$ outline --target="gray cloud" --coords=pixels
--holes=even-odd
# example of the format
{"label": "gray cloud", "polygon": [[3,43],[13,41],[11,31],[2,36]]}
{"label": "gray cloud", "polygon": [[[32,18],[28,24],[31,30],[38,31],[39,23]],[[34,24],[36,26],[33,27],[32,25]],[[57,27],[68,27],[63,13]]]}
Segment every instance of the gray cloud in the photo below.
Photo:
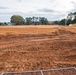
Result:
{"label": "gray cloud", "polygon": [[68,12],[76,12],[76,3],[72,1],[71,3],[73,4],[73,9],[70,11]]}
{"label": "gray cloud", "polygon": [[0,5],[0,9],[9,9],[6,7],[1,7]]}
{"label": "gray cloud", "polygon": [[21,2],[23,0],[18,0],[16,1]]}
{"label": "gray cloud", "polygon": [[76,7],[76,3],[72,1],[71,3],[72,3],[74,7]]}
{"label": "gray cloud", "polygon": [[25,19],[25,15],[26,16],[28,15],[22,12],[0,12],[0,18],[1,16],[0,21],[1,22],[9,22],[11,17],[11,16],[16,15],[20,15],[24,17]]}
{"label": "gray cloud", "polygon": [[42,12],[56,12],[54,10],[50,9],[49,9],[43,8],[45,9],[40,9],[37,11]]}
{"label": "gray cloud", "polygon": [[0,12],[0,15],[20,15],[25,14],[27,13],[19,12],[11,12],[7,11],[9,12]]}
{"label": "gray cloud", "polygon": [[0,13],[0,16],[3,18],[0,18],[0,22],[1,21],[7,22],[10,21],[11,16],[14,15],[20,15],[24,17],[24,18],[29,17],[35,16],[40,17],[45,17],[49,20],[51,21],[58,20],[62,19],[65,15],[63,14],[62,16],[61,14],[57,15],[51,15],[50,13],[48,14],[36,14],[32,13],[31,15],[31,13],[27,13],[17,12],[8,12],[4,13]]}
{"label": "gray cloud", "polygon": [[[52,21],[56,20],[60,20],[60,19],[64,18],[65,14],[62,14],[58,12],[58,13],[54,11],[47,11],[52,13],[46,13],[48,14],[42,13],[38,14],[40,13],[29,13],[17,12],[11,12],[7,11],[9,12],[0,12],[0,16],[3,18],[0,18],[0,22],[1,21],[7,22],[10,21],[11,16],[14,15],[20,15],[25,18],[28,17],[36,16],[39,17],[45,17],[49,20]],[[54,12],[54,13],[53,14],[53,12]]]}

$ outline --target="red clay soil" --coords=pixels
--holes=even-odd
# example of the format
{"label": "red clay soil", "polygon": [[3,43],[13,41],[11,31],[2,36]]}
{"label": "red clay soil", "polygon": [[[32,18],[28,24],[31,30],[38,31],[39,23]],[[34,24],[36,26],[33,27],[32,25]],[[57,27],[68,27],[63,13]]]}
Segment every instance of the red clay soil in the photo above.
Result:
{"label": "red clay soil", "polygon": [[38,27],[38,29],[35,25],[35,27],[16,27],[18,28],[14,27],[0,27],[0,73],[4,72],[13,71],[11,72],[16,71],[20,71],[18,72],[29,70],[39,70],[46,69],[44,70],[55,68],[61,68],[72,67],[76,67],[76,28],[74,27],[62,27],[64,26],[60,27],[58,26],[47,27],[41,28],[43,27]]}

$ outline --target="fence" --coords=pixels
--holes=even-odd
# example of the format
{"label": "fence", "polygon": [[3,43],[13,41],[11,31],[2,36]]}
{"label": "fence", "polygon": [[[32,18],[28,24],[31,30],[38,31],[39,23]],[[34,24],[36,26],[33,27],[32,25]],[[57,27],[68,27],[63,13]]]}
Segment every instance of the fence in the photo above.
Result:
{"label": "fence", "polygon": [[31,71],[19,72],[5,72],[0,75],[76,75],[76,68],[74,67],[70,67],[68,68],[61,68],[55,69],[43,70],[37,70]]}

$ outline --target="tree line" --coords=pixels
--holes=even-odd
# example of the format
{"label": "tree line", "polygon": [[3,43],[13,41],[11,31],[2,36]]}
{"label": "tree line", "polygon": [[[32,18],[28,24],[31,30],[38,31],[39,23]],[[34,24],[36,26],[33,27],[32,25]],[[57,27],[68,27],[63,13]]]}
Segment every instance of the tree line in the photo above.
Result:
{"label": "tree line", "polygon": [[8,25],[7,22],[0,22],[0,26],[4,26]]}
{"label": "tree line", "polygon": [[54,21],[54,24],[63,25],[75,24],[76,22],[76,12],[72,13],[71,11],[66,18],[67,19],[63,19],[59,21]]}
{"label": "tree line", "polygon": [[[18,15],[15,15],[11,16],[10,20],[10,24],[13,25],[67,25],[76,23],[76,12],[72,13],[72,12],[68,14],[66,18],[67,19],[63,19],[56,21],[48,21],[48,19],[44,17],[34,17],[36,16],[30,17],[26,17],[25,20],[22,16]],[[3,24],[4,26],[9,24],[6,22],[2,23],[1,21],[0,23],[1,27]]]}
{"label": "tree line", "polygon": [[11,17],[11,21],[10,22],[15,25],[41,25],[39,24],[43,25],[47,25],[48,23],[48,22],[47,18],[43,17],[34,17],[36,16],[30,17],[26,17],[25,20],[22,16],[18,15],[14,15]]}
{"label": "tree line", "polygon": [[36,16],[30,17],[26,17],[25,19],[21,16],[17,15],[13,15],[11,18],[11,21],[10,22],[15,24],[16,25],[32,25],[30,24],[35,25],[46,25],[51,24],[49,25],[53,24],[52,25],[56,24],[61,25],[67,25],[76,23],[76,12],[72,13],[73,12],[70,12],[65,19],[57,20],[59,21],[54,21],[52,22],[48,21],[48,19],[44,17],[34,17]]}

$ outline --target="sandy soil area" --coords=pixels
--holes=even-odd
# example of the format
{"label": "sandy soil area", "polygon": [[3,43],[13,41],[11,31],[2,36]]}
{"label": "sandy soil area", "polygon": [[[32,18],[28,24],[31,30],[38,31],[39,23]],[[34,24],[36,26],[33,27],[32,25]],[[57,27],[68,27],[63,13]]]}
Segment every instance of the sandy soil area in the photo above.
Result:
{"label": "sandy soil area", "polygon": [[44,26],[46,25],[42,26],[41,25],[39,26],[8,26],[2,27],[1,25],[0,30],[0,73],[10,71],[20,71],[33,70],[46,69],[44,70],[49,69],[55,68],[72,67],[76,67],[76,27],[69,27],[65,26],[67,27],[61,26]]}

